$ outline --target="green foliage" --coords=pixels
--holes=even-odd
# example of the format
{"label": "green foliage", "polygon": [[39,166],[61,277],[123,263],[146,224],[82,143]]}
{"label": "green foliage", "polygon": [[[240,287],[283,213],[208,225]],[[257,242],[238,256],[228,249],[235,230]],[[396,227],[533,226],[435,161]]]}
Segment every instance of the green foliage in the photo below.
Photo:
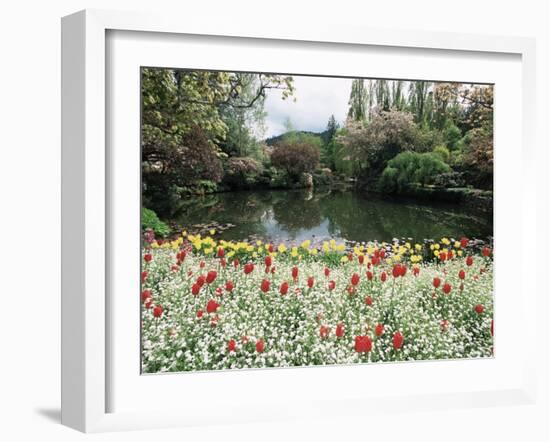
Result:
{"label": "green foliage", "polygon": [[367,118],[368,107],[367,109],[368,92],[365,86],[365,79],[354,79],[352,83],[349,101],[348,103],[349,105],[348,118],[355,121],[365,121]]}
{"label": "green foliage", "polygon": [[299,181],[301,174],[308,172],[313,172],[318,166],[320,158],[320,151],[318,146],[302,141],[294,142],[284,141],[275,146],[271,155],[271,161],[272,165],[283,170],[295,181]]}
{"label": "green foliage", "polygon": [[225,165],[225,169],[224,182],[231,188],[246,189],[254,185],[258,180],[259,175],[263,172],[263,167],[261,163],[250,157],[233,157],[228,159]]}
{"label": "green foliage", "polygon": [[388,162],[387,166],[384,170],[379,181],[380,189],[386,192],[392,193],[401,191],[411,184],[418,183],[422,185],[427,184],[440,174],[451,172],[451,168],[441,160],[439,156],[433,153],[420,153],[407,151],[409,152],[403,152]]}
{"label": "green foliage", "polygon": [[150,229],[154,231],[157,236],[165,237],[170,234],[170,229],[168,225],[159,219],[156,213],[152,210],[143,207],[141,214],[141,220],[142,230]]}
{"label": "green foliage", "polygon": [[439,156],[442,161],[448,164],[449,164],[451,158],[449,149],[445,146],[443,145],[439,145],[434,148],[433,153]]}
{"label": "green foliage", "polygon": [[449,123],[444,129],[444,133],[445,143],[451,151],[457,150],[459,146],[459,143],[462,137],[462,133],[460,129],[453,123]]}
{"label": "green foliage", "polygon": [[376,113],[368,124],[348,120],[345,129],[337,138],[345,153],[338,153],[339,158],[348,159],[352,164],[352,168],[372,177],[378,177],[384,168],[387,162],[401,152],[414,149],[416,137],[416,128],[413,121],[413,116],[407,112],[392,110],[392,111]]}
{"label": "green foliage", "polygon": [[438,175],[434,177],[433,184],[436,186],[446,188],[458,188],[463,186],[466,184],[464,178],[463,173],[459,172],[451,171],[453,172],[443,173]]}

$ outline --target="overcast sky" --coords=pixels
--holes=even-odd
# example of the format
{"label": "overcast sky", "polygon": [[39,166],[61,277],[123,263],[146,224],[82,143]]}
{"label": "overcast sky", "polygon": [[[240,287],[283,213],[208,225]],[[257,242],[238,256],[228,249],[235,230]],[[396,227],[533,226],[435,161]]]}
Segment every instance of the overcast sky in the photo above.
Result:
{"label": "overcast sky", "polygon": [[265,135],[266,138],[284,133],[286,130],[285,125],[288,118],[289,118],[295,130],[300,130],[318,132],[325,130],[330,117],[333,113],[337,121],[342,124],[347,114],[352,79],[342,78],[308,77],[301,76],[293,76],[295,89],[294,97],[296,101],[292,97],[285,100],[281,100],[281,92],[277,90],[268,90],[265,103],[265,110],[267,114],[266,121],[267,131]]}

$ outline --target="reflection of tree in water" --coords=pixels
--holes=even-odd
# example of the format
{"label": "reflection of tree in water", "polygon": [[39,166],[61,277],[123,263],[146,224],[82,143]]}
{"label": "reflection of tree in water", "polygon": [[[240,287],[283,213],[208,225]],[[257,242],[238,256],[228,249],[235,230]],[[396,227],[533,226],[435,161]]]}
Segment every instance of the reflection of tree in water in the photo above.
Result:
{"label": "reflection of tree in water", "polygon": [[[223,232],[223,238],[235,240],[256,237],[267,239],[274,233],[274,222],[276,226],[276,236],[282,240],[294,238],[298,235],[304,237],[314,233],[320,238],[325,232],[334,237],[357,241],[382,240],[388,241],[394,238],[410,237],[416,240],[439,238],[446,236],[466,236],[483,238],[492,235],[491,223],[482,217],[473,216],[461,207],[445,205],[425,204],[403,200],[372,198],[352,192],[335,192],[313,193],[305,191],[245,191],[223,193],[182,199],[180,212],[175,220],[183,227],[206,223],[231,224],[236,226]],[[324,222],[324,227],[318,228]]]}
{"label": "reflection of tree in water", "polygon": [[329,219],[330,225],[329,230],[333,235],[356,241],[383,240],[388,241],[394,238],[411,238],[418,240],[437,238],[445,236],[484,236],[492,234],[485,220],[477,219],[466,213],[463,208],[427,205],[365,197],[355,193],[347,192],[332,195],[322,200],[323,215]]}
{"label": "reflection of tree in water", "polygon": [[222,224],[230,223],[236,225],[223,234],[228,239],[243,239],[251,235],[263,236],[267,232],[261,220],[271,208],[271,203],[263,194],[254,192],[230,192],[187,198],[182,204],[181,208],[176,217],[176,221],[183,226],[191,226],[197,224],[217,223]]}
{"label": "reflection of tree in water", "polygon": [[306,191],[295,191],[291,192],[278,192],[273,197],[273,210],[274,218],[280,226],[292,234],[296,234],[300,229],[311,229],[319,225],[323,221],[323,217],[319,201],[316,197],[311,198],[311,194]]}

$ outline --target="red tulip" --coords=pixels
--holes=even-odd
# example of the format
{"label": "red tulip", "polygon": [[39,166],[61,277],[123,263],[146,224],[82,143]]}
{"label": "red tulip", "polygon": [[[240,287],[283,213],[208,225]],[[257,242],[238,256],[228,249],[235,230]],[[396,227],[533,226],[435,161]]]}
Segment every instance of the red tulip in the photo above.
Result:
{"label": "red tulip", "polygon": [[364,262],[364,255],[359,255],[358,258],[359,263],[361,266]]}
{"label": "red tulip", "polygon": [[355,286],[359,284],[360,280],[360,278],[359,274],[355,273],[354,273],[351,278],[351,284]]}
{"label": "red tulip", "polygon": [[467,266],[471,266],[473,263],[473,258],[472,256],[468,256],[466,259],[466,264]]}
{"label": "red tulip", "polygon": [[371,271],[367,271],[366,274],[368,280],[370,281],[372,280],[374,275],[373,274]]}
{"label": "red tulip", "polygon": [[414,276],[418,276],[420,272],[420,268],[418,266],[414,266],[413,269],[413,274]]}
{"label": "red tulip", "polygon": [[279,290],[282,295],[286,295],[288,293],[289,285],[286,281],[282,283]]}
{"label": "red tulip", "polygon": [[373,300],[371,296],[367,296],[365,299],[365,302],[367,306],[372,306]]}
{"label": "red tulip", "polygon": [[438,256],[439,260],[444,261],[446,260],[447,256],[448,255],[444,252],[440,252]]}
{"label": "red tulip", "polygon": [[383,334],[384,330],[384,328],[383,324],[378,323],[375,328],[375,334],[378,338],[379,337]]}
{"label": "red tulip", "polygon": [[234,286],[233,282],[229,280],[229,281],[226,282],[225,287],[226,291],[231,292],[233,291],[234,287]]}
{"label": "red tulip", "polygon": [[220,264],[222,268],[225,268],[226,266],[226,260],[223,258],[220,259]]}
{"label": "red tulip", "polygon": [[448,320],[444,319],[442,321],[441,319],[440,326],[442,331],[446,331],[448,328],[448,324],[449,324]]}
{"label": "red tulip", "polygon": [[208,301],[206,309],[207,311],[207,313],[213,313],[217,311],[217,310],[220,305],[214,300],[212,299]]}
{"label": "red tulip", "polygon": [[270,256],[266,256],[264,260],[265,265],[266,267],[270,267],[272,264],[272,257]]}
{"label": "red tulip", "polygon": [[246,336],[242,336],[241,340],[243,344],[245,344],[249,342],[249,338]]}
{"label": "red tulip", "polygon": [[337,324],[335,332],[336,336],[340,338],[341,337],[343,337],[345,332],[344,325],[340,323],[338,324]]}
{"label": "red tulip", "polygon": [[205,284],[206,280],[205,276],[201,275],[197,278],[196,283],[199,287],[201,287]]}
{"label": "red tulip", "polygon": [[141,278],[142,284],[146,280],[148,276],[148,272],[147,271],[143,271],[141,274]]}
{"label": "red tulip", "polygon": [[307,282],[308,287],[311,288],[313,287],[314,283],[314,278],[312,277],[308,277]]}
{"label": "red tulip", "polygon": [[398,331],[393,335],[393,345],[394,349],[399,349],[402,347],[404,339],[403,335]]}
{"label": "red tulip", "polygon": [[274,249],[274,246],[271,244],[269,244],[268,247],[268,251],[271,253],[273,253]]}
{"label": "red tulip", "polygon": [[163,308],[159,303],[153,310],[153,316],[157,318],[161,317],[163,313]]}
{"label": "red tulip", "polygon": [[144,259],[146,262],[150,262],[152,259],[152,255],[148,253],[144,255]]}
{"label": "red tulip", "polygon": [[217,272],[212,270],[207,273],[206,280],[207,283],[210,284],[215,280],[217,276]]}
{"label": "red tulip", "polygon": [[330,330],[329,327],[325,326],[326,325],[321,325],[320,328],[320,337],[322,338],[326,338],[328,335]]}
{"label": "red tulip", "polygon": [[373,266],[375,266],[379,264],[380,262],[380,258],[378,256],[374,256],[371,258],[371,262]]}
{"label": "red tulip", "polygon": [[464,270],[460,270],[458,274],[459,278],[459,279],[463,280],[465,279],[465,275],[466,275]]}
{"label": "red tulip", "polygon": [[467,247],[469,243],[469,239],[467,237],[463,237],[460,239],[460,243],[462,248],[466,248]]}
{"label": "red tulip", "polygon": [[143,302],[147,300],[149,298],[151,298],[152,294],[151,290],[147,289],[145,290],[143,290],[141,294],[141,299]]}
{"label": "red tulip", "polygon": [[144,306],[147,309],[151,308],[153,303],[153,299],[151,298],[149,298],[145,301]]}
{"label": "red tulip", "polygon": [[490,328],[491,336],[494,336],[494,320],[491,320],[491,326]]}
{"label": "red tulip", "polygon": [[441,282],[440,278],[436,277],[434,277],[433,281],[433,285],[436,289],[440,286]]}
{"label": "red tulip", "polygon": [[206,264],[205,261],[201,261],[199,265],[199,266],[201,269],[205,267]]}
{"label": "red tulip", "polygon": [[265,293],[269,291],[270,287],[270,281],[266,279],[263,279],[261,283],[261,290]]}
{"label": "red tulip", "polygon": [[354,347],[356,352],[362,353],[365,352],[370,352],[372,349],[372,341],[370,337],[366,335],[364,336],[356,336],[355,339],[355,345]]}
{"label": "red tulip", "polygon": [[238,259],[236,259],[233,261],[233,265],[235,268],[239,267],[240,264]]}
{"label": "red tulip", "polygon": [[271,268],[271,273],[274,274],[275,274],[276,270],[276,267],[274,266],[272,267]]}
{"label": "red tulip", "polygon": [[203,310],[198,310],[196,315],[198,319],[202,318],[203,314],[204,314]]}
{"label": "red tulip", "polygon": [[298,267],[294,266],[292,269],[292,278],[295,280],[297,280],[298,276]]}
{"label": "red tulip", "polygon": [[193,284],[192,287],[192,294],[196,296],[197,295],[199,294],[201,287],[201,286],[197,284]]}
{"label": "red tulip", "polygon": [[353,254],[351,253],[349,253],[347,257],[348,258],[348,262],[349,262],[353,261]]}
{"label": "red tulip", "polygon": [[477,304],[474,309],[476,310],[474,311],[480,315],[484,312],[484,306],[481,304]]}
{"label": "red tulip", "polygon": [[225,252],[223,248],[221,247],[219,247],[217,251],[217,257],[219,258],[223,258],[225,254]]}
{"label": "red tulip", "polygon": [[347,289],[349,295],[354,295],[352,294],[356,291],[355,290],[354,286],[348,286]]}
{"label": "red tulip", "polygon": [[381,249],[379,253],[379,257],[382,259],[384,259],[385,255],[386,255],[386,251],[383,249]]}
{"label": "red tulip", "polygon": [[482,254],[485,258],[486,257],[490,256],[491,252],[491,249],[488,247],[486,246],[482,248]]}
{"label": "red tulip", "polygon": [[236,341],[233,339],[229,339],[227,347],[229,352],[234,352],[236,349]]}
{"label": "red tulip", "polygon": [[330,272],[329,268],[326,268],[325,266],[324,273],[325,277],[329,277],[330,273]]}
{"label": "red tulip", "polygon": [[258,353],[262,353],[263,352],[265,347],[265,343],[264,343],[263,339],[261,339],[256,342],[256,350]]}
{"label": "red tulip", "polygon": [[445,283],[443,287],[443,291],[445,294],[449,294],[451,291],[451,285],[449,283]]}
{"label": "red tulip", "polygon": [[336,285],[335,281],[334,280],[330,280],[332,281],[329,281],[328,286],[329,290],[331,290],[331,291],[335,289]]}
{"label": "red tulip", "polygon": [[399,264],[397,264],[393,266],[392,273],[393,277],[396,278],[400,276],[401,276],[401,269]]}
{"label": "red tulip", "polygon": [[246,263],[244,267],[244,273],[246,274],[250,274],[254,269],[254,264],[252,263]]}
{"label": "red tulip", "polygon": [[382,272],[380,276],[381,281],[384,282],[386,281],[387,277],[387,276],[386,272]]}

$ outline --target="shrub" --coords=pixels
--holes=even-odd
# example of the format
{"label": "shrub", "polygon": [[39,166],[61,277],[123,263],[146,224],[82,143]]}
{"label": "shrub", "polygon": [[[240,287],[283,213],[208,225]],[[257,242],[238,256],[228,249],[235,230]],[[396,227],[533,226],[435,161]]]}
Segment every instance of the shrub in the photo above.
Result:
{"label": "shrub", "polygon": [[433,149],[433,153],[437,155],[441,158],[441,160],[448,164],[450,160],[450,152],[448,148],[446,146],[442,145],[438,145]]}
{"label": "shrub", "polygon": [[430,183],[437,175],[445,173],[451,172],[451,168],[441,160],[439,156],[433,153],[419,153],[407,151],[400,154],[388,162],[387,166],[380,177],[379,184],[381,190],[390,193],[401,191],[408,186],[414,183],[419,183],[423,185]]}
{"label": "shrub", "polygon": [[168,225],[159,219],[156,213],[152,210],[143,207],[141,213],[141,220],[142,230],[150,229],[154,231],[156,235],[165,237],[170,234],[170,229]]}
{"label": "shrub", "polygon": [[263,171],[263,166],[255,159],[248,157],[232,157],[234,158],[229,158],[225,166],[224,182],[234,188],[246,188],[255,183]]}
{"label": "shrub", "polygon": [[462,173],[452,171],[454,172],[449,172],[440,174],[434,177],[433,182],[434,185],[446,188],[454,188],[463,187],[466,183]]}
{"label": "shrub", "polygon": [[294,143],[282,142],[275,146],[271,155],[271,161],[272,165],[285,171],[294,181],[298,181],[303,173],[312,172],[317,168],[320,160],[320,153],[318,148],[311,144],[302,142]]}

